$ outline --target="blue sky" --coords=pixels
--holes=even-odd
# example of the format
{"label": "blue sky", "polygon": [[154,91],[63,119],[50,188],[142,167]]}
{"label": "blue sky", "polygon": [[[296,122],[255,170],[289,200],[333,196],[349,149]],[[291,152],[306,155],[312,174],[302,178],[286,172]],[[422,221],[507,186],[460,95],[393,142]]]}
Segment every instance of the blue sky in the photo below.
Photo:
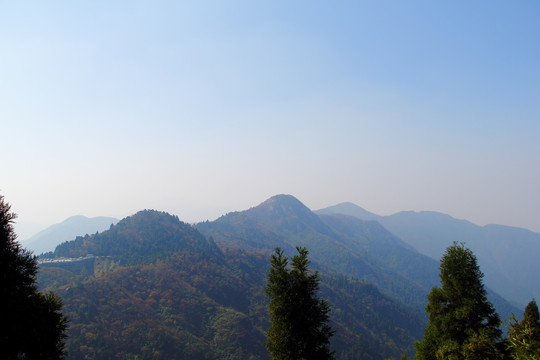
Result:
{"label": "blue sky", "polygon": [[247,209],[278,193],[292,193],[313,210],[348,200],[382,215],[404,210],[436,210],[480,224],[499,223],[540,231],[540,5],[539,1],[353,1],[190,1],[91,1],[0,1],[0,116],[3,150],[0,190],[19,215],[19,222],[51,224],[76,214],[124,217],[146,207],[169,211],[190,222],[216,218],[226,212]]}

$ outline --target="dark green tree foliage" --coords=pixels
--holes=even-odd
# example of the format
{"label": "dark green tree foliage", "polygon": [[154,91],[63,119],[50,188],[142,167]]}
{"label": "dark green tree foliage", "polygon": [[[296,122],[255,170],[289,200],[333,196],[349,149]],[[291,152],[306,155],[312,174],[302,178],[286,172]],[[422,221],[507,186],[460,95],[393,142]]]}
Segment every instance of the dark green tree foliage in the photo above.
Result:
{"label": "dark green tree foliage", "polygon": [[56,247],[53,257],[83,257],[89,254],[97,256],[114,256],[124,265],[151,263],[176,251],[196,249],[208,256],[218,255],[219,251],[211,239],[207,239],[192,226],[179,220],[177,216],[153,210],[143,210],[118,222],[107,231],[90,236],[78,237],[73,241],[66,242]]}
{"label": "dark green tree foliage", "polygon": [[[265,333],[269,326],[268,299],[264,294],[269,266],[267,257],[261,254],[254,254],[240,250],[224,249],[226,263],[222,263],[222,258],[184,249],[150,264],[124,266],[116,265],[87,275],[75,274],[61,268],[41,267],[38,277],[41,287],[56,290],[64,302],[63,312],[71,319],[66,346],[69,359],[111,359],[116,357],[150,359],[160,358],[167,359],[194,359],[263,360],[271,358],[265,346]],[[410,359],[413,353],[408,347],[421,336],[425,325],[390,299],[380,294],[375,286],[345,276],[325,272],[319,285],[320,296],[331,304],[332,328],[337,330],[331,340],[331,348],[336,351],[336,360],[378,360],[391,357],[398,359],[406,348]],[[117,264],[114,257],[96,258],[96,269],[105,265],[104,261]]]}
{"label": "dark green tree foliage", "polygon": [[482,280],[483,275],[479,268],[475,255],[462,244],[455,243],[446,250],[441,262],[440,269],[441,288],[434,287],[428,296],[428,303],[426,310],[429,316],[429,321],[422,340],[414,344],[417,351],[415,359],[424,360],[447,359],[495,359],[500,356],[497,345],[501,332],[499,328],[499,317],[495,312],[493,306],[487,299]]}
{"label": "dark green tree foliage", "polygon": [[536,301],[533,299],[532,301],[528,303],[524,312],[523,322],[528,324],[532,327],[538,331],[540,331],[540,317],[538,307]]}
{"label": "dark green tree foliage", "polygon": [[270,298],[269,308],[271,325],[267,332],[267,341],[266,345],[273,360],[301,360],[334,359],[334,354],[330,349],[329,342],[333,332],[328,324],[329,316],[329,307],[326,301],[318,297],[319,273],[309,273],[308,251],[304,248],[297,247],[298,254],[292,258],[292,270],[288,266],[288,259],[278,247],[272,257],[265,294]]}
{"label": "dark green tree foliage", "polygon": [[540,359],[540,317],[538,307],[534,299],[526,306],[522,322],[519,322],[514,318],[510,320],[510,331],[508,337],[508,343],[511,355],[514,359],[519,359],[536,360]]}
{"label": "dark green tree foliage", "polygon": [[[206,360],[219,359],[236,360],[245,359],[264,360],[266,353],[264,346],[264,328],[268,322],[261,324],[245,315],[260,308],[264,311],[262,287],[251,304],[247,296],[253,292],[248,285],[253,279],[239,277],[225,264],[220,264],[217,260],[195,252],[176,252],[166,259],[159,260],[152,264],[120,266],[105,273],[98,278],[91,277],[77,285],[71,285],[60,290],[65,300],[65,309],[71,320],[67,345],[69,359],[93,359],[98,360],[121,359],[195,359]],[[266,263],[261,255],[261,268]]]}
{"label": "dark green tree foliage", "polygon": [[64,357],[64,341],[66,326],[66,318],[61,314],[62,302],[52,293],[44,294],[38,291],[36,286],[37,260],[30,252],[20,246],[16,239],[12,223],[17,216],[10,211],[11,206],[4,202],[4,198],[0,195],[0,296],[3,302],[0,318],[0,346],[3,359],[59,359]]}

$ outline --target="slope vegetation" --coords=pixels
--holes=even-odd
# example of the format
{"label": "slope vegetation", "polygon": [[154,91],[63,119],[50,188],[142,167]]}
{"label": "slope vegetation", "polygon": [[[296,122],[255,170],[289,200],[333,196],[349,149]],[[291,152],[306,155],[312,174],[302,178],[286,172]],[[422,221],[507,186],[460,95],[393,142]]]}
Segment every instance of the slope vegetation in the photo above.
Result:
{"label": "slope vegetation", "polygon": [[200,223],[196,226],[202,233],[212,238],[219,246],[255,250],[270,250],[278,246],[291,253],[297,244],[309,248],[312,259],[321,266],[332,271],[363,280],[375,285],[387,295],[404,304],[414,311],[419,316],[425,316],[424,308],[427,294],[438,281],[438,262],[419,253],[389,232],[378,223],[360,220],[351,216],[337,215],[318,216],[295,198],[289,195],[278,195],[249,210],[227,214],[213,222]]}
{"label": "slope vegetation", "polygon": [[423,254],[438,260],[448,246],[452,245],[453,241],[465,242],[470,249],[476,254],[481,268],[485,275],[485,282],[487,286],[504,297],[522,306],[528,303],[531,298],[540,298],[540,280],[537,275],[540,271],[540,263],[537,256],[540,252],[540,234],[524,229],[499,225],[478,226],[468,221],[456,219],[448,215],[436,212],[424,211],[420,212],[406,211],[387,216],[380,216],[369,212],[351,203],[344,203],[316,211],[317,214],[344,214],[367,220],[375,220]]}
{"label": "slope vegetation", "polygon": [[[41,287],[55,290],[62,297],[70,322],[68,343],[69,359],[153,358],[198,359],[268,359],[264,342],[268,321],[264,288],[269,264],[268,251],[256,241],[247,246],[217,246],[212,238],[206,237],[195,228],[166,213],[146,210],[124,219],[105,232],[78,238],[57,247],[52,258],[76,258],[92,256],[94,268],[69,266],[69,262],[52,262],[42,265],[39,278]],[[322,271],[321,295],[330,301],[332,325],[336,332],[332,344],[339,359],[379,359],[392,356],[398,357],[404,352],[412,353],[412,342],[420,337],[425,323],[394,300],[382,294],[372,285],[328,269],[313,258],[313,267]],[[327,239],[333,234],[329,226],[315,215],[301,208],[291,209],[287,206],[275,213],[276,217],[267,219],[269,225],[278,220],[291,237],[305,225],[292,220],[299,214],[317,223],[308,229],[314,235],[328,230]],[[292,210],[288,219],[277,215],[287,209]],[[310,248],[311,241],[303,241],[301,232],[296,239]],[[266,219],[265,210],[258,215]]]}

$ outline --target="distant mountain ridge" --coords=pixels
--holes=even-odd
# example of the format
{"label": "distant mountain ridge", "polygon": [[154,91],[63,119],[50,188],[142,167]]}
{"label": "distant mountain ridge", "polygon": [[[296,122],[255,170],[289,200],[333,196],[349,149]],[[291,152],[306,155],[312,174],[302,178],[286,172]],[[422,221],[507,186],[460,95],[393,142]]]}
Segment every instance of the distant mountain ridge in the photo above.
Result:
{"label": "distant mountain ridge", "polygon": [[[378,222],[362,220],[352,216],[335,214],[329,215],[317,215],[291,195],[276,195],[257,206],[244,211],[229,213],[212,222],[207,221],[196,225],[201,232],[215,241],[219,246],[237,248],[253,251],[270,251],[278,246],[284,248],[287,254],[293,253],[296,245],[305,246],[309,249],[313,261],[329,270],[367,281],[377,286],[383,293],[408,306],[419,316],[426,316],[424,308],[426,304],[427,295],[431,288],[439,283],[438,273],[439,262],[420,253],[390,232]],[[503,317],[507,317],[518,310],[496,294],[491,294],[491,299]]]}
{"label": "distant mountain ridge", "polygon": [[368,211],[357,205],[353,203],[349,202],[345,202],[339,204],[322,209],[314,211],[314,213],[321,215],[340,214],[348,215],[356,217],[363,220],[372,220],[376,221],[381,220],[382,216],[376,214]]}
{"label": "distant mountain ridge", "polygon": [[[156,357],[187,359],[268,359],[264,344],[264,330],[269,326],[264,289],[270,254],[276,246],[283,247],[287,256],[293,255],[295,246],[307,246],[313,269],[321,273],[321,295],[330,301],[332,324],[337,333],[332,342],[339,359],[378,359],[413,354],[412,343],[421,337],[426,321],[425,304],[431,287],[438,284],[438,261],[423,255],[374,219],[366,220],[338,213],[316,214],[292,195],[277,195],[248,210],[229,213],[215,220],[192,225],[181,222],[177,216],[146,209],[124,219],[106,230],[62,243],[47,258],[85,258],[84,263],[44,262],[40,263],[39,284],[43,289],[56,291],[63,299],[71,321],[68,349],[71,358]],[[503,320],[522,311],[490,291],[489,297]],[[362,210],[364,216],[378,216]]]}
{"label": "distant mountain ridge", "polygon": [[485,275],[484,281],[486,285],[506,298],[522,306],[526,304],[533,298],[540,298],[540,264],[537,257],[540,253],[540,234],[524,229],[499,225],[478,226],[466,220],[455,219],[449,215],[437,212],[427,211],[416,212],[412,211],[405,211],[386,216],[382,216],[371,213],[358,206],[351,203],[344,203],[315,211],[318,214],[344,214],[357,217],[361,219],[377,221],[394,234],[415,248],[421,253],[438,260],[442,255],[447,247],[455,241],[465,242],[468,247],[474,252]]}
{"label": "distant mountain ridge", "polygon": [[89,218],[82,215],[77,215],[68,218],[60,223],[52,225],[32,236],[23,242],[23,246],[32,251],[37,255],[54,250],[56,246],[66,241],[73,240],[77,236],[91,234],[109,229],[111,225],[116,224],[118,219],[110,217],[95,217]]}
{"label": "distant mountain ridge", "polygon": [[[122,220],[104,232],[77,238],[58,246],[52,257],[81,257],[93,253],[93,269],[87,267],[79,271],[60,262],[43,264],[40,270],[39,280],[42,288],[56,291],[62,298],[71,321],[67,346],[69,359],[90,358],[98,359],[127,358],[223,359],[269,359],[264,344],[264,332],[269,325],[264,288],[269,265],[269,251],[253,253],[244,250],[217,246],[212,237],[206,237],[193,226],[182,222],[176,216],[152,210],[144,210]],[[313,260],[313,269],[321,269],[321,294],[332,304],[332,325],[336,332],[332,342],[339,359],[361,358],[376,359],[400,356],[405,350],[410,356],[413,341],[419,338],[425,323],[397,302],[381,294],[373,285],[324,269]],[[284,201],[270,202],[252,213],[255,218],[276,215],[266,225],[279,222],[293,234],[299,226],[294,219],[303,217],[305,226],[315,220],[321,229],[331,229],[319,219],[294,201],[288,204]]]}

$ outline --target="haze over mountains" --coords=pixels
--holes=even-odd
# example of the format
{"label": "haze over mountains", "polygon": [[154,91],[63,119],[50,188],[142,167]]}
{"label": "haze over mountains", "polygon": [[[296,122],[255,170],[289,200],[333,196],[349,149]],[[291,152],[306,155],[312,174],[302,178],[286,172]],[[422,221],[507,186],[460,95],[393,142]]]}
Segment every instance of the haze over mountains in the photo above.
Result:
{"label": "haze over mountains", "polygon": [[[92,358],[97,359],[148,357],[184,359],[268,359],[264,345],[264,333],[268,326],[266,299],[263,293],[269,265],[268,251],[253,252],[233,247],[220,246],[210,237],[206,237],[195,228],[166,213],[146,210],[124,219],[107,231],[78,238],[58,246],[48,262],[41,262],[40,283],[42,288],[54,290],[62,297],[71,323],[67,345],[70,359]],[[321,293],[332,305],[332,326],[336,331],[332,344],[340,359],[375,359],[400,356],[404,351],[411,355],[413,341],[421,336],[425,321],[397,301],[382,294],[372,285],[330,270],[314,260],[311,266],[321,271]],[[278,201],[278,209],[270,221],[283,224],[281,231],[293,232],[307,224],[295,220],[300,215],[317,222],[318,216]],[[59,257],[86,258],[70,262],[54,262]],[[266,240],[254,235],[252,245],[261,250],[257,242]],[[265,206],[259,206],[259,214],[269,214]],[[330,230],[323,223],[319,222],[320,230]]]}
{"label": "haze over mountains", "polygon": [[[124,219],[100,233],[95,230],[84,231],[93,235],[81,236],[57,246],[54,253],[46,255],[52,262],[41,264],[40,283],[42,287],[57,291],[64,301],[73,323],[68,344],[73,360],[87,356],[103,360],[120,353],[128,356],[156,351],[165,356],[177,358],[220,358],[224,353],[233,354],[231,359],[267,359],[263,343],[268,320],[263,292],[270,254],[276,246],[282,247],[289,256],[294,255],[294,246],[307,246],[313,270],[320,270],[322,281],[321,294],[330,301],[336,334],[333,344],[341,359],[398,357],[404,352],[412,356],[412,343],[420,337],[426,323],[425,307],[428,293],[438,282],[439,260],[446,247],[442,241],[467,241],[472,235],[460,227],[476,229],[476,225],[436,213],[424,213],[419,221],[414,213],[402,213],[387,217],[378,216],[349,203],[313,212],[291,195],[277,195],[248,210],[229,213],[215,220],[192,225],[184,224],[175,216],[160,212],[146,210]],[[442,248],[434,259],[414,249],[423,242],[414,243],[407,238],[423,231]],[[503,320],[522,312],[522,307],[516,307],[494,292],[489,290],[489,298]],[[506,243],[506,227],[488,226],[483,228],[494,232],[494,242]],[[90,254],[94,257],[66,263],[53,261],[61,257],[80,258]],[[493,275],[481,266],[486,275],[485,282],[489,284]],[[510,229],[513,236],[521,232]],[[534,236],[526,241],[534,242]]]}
{"label": "haze over mountains", "polygon": [[523,306],[533,298],[540,298],[540,262],[537,257],[540,252],[540,234],[525,229],[498,225],[478,226],[466,220],[459,220],[442,213],[427,211],[418,212],[406,211],[387,216],[376,215],[352,203],[343,203],[316,211],[319,214],[344,214],[354,216],[361,219],[377,221],[387,229],[422,253],[439,261],[445,249],[455,241],[465,242],[468,247],[476,254],[481,268],[485,275],[484,282],[492,289],[507,299]]}
{"label": "haze over mountains", "polygon": [[[492,289],[507,299],[521,306],[525,305],[532,298],[540,298],[540,279],[536,274],[540,273],[540,263],[536,257],[540,252],[540,234],[525,229],[498,225],[478,226],[466,220],[460,220],[442,213],[427,211],[418,212],[408,211],[399,212],[393,215],[383,216],[372,213],[352,203],[343,203],[313,212],[320,215],[341,214],[353,216],[362,220],[376,221],[402,241],[402,245],[407,246],[438,261],[447,247],[455,241],[465,242],[475,253],[486,277],[485,282]],[[105,230],[112,224],[118,223],[118,219],[107,217],[88,218],[80,215],[71,217],[60,223],[51,226],[24,241],[23,245],[37,254],[53,250],[59,244],[79,236]]]}
{"label": "haze over mountains", "polygon": [[22,243],[26,248],[33,251],[36,255],[54,250],[56,246],[63,242],[75,239],[76,236],[91,234],[108,229],[110,226],[117,223],[118,219],[110,217],[94,217],[90,218],[80,215],[70,217],[60,223],[50,226],[27,239]]}
{"label": "haze over mountains", "polygon": [[[259,250],[270,251],[278,245],[291,253],[296,245],[309,247],[311,258],[319,264],[333,271],[367,281],[375,285],[383,292],[409,307],[419,316],[425,316],[424,309],[427,295],[433,286],[438,285],[438,269],[439,261],[423,255],[375,221],[365,221],[352,216],[340,214],[318,215],[309,209],[297,199],[290,195],[277,195],[250,209],[225,215],[212,222],[197,223],[197,228],[204,234],[213,238],[219,246],[239,248],[251,251]],[[491,300],[501,315],[507,317],[518,310],[493,291],[489,291]]]}

